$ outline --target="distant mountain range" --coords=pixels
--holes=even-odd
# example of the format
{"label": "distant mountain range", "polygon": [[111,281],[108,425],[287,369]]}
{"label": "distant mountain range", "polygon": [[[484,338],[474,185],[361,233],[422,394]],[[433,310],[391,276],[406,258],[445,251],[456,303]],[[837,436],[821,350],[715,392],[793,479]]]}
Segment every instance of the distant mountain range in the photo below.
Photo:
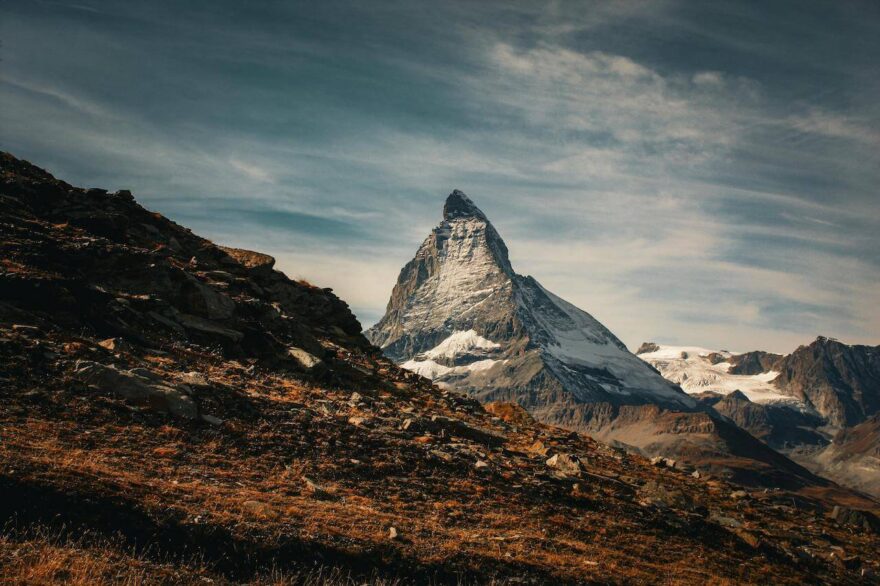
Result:
{"label": "distant mountain range", "polygon": [[821,336],[809,345],[801,346],[788,356],[755,351],[740,354],[694,347],[661,346],[654,343],[644,343],[636,353],[671,381],[678,383],[685,390],[756,437],[810,469],[834,480],[880,496],[880,455],[877,441],[880,428],[877,419],[880,408],[880,347],[849,345]]}

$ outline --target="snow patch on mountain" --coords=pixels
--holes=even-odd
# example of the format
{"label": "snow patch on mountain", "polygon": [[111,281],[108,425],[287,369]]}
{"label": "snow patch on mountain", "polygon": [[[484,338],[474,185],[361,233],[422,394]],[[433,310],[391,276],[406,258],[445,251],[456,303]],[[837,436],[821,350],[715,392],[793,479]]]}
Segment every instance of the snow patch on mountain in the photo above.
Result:
{"label": "snow patch on mountain", "polygon": [[640,391],[646,391],[651,394],[660,395],[667,400],[683,402],[681,393],[672,388],[667,382],[648,369],[642,368],[638,358],[627,350],[625,346],[606,328],[589,314],[541,287],[542,292],[567,316],[569,320],[548,320],[545,312],[535,312],[536,316],[549,331],[552,342],[547,347],[547,352],[564,364],[582,366],[607,370],[621,383],[617,385],[602,384],[606,391],[627,394]]}
{"label": "snow patch on mountain", "polygon": [[451,367],[440,364],[433,360],[410,360],[402,364],[401,367],[422,376],[433,380],[451,375],[465,375],[471,373],[484,371],[490,369],[499,363],[504,364],[506,360],[483,359],[466,365],[455,366]]}
{"label": "snow patch on mountain", "polygon": [[487,339],[479,335],[474,329],[464,331],[457,331],[430,350],[423,353],[423,356],[428,359],[445,358],[454,358],[460,355],[467,354],[471,354],[477,351],[491,351],[500,348],[500,344]]}
{"label": "snow patch on mountain", "polygon": [[730,374],[731,365],[730,359],[737,354],[727,351],[716,351],[700,347],[688,346],[660,346],[657,350],[640,354],[638,357],[656,368],[667,379],[680,385],[682,389],[691,394],[696,394],[709,391],[725,395],[739,390],[752,401],[758,403],[787,402],[797,402],[796,399],[782,393],[772,382],[780,373],[771,371],[754,375]]}

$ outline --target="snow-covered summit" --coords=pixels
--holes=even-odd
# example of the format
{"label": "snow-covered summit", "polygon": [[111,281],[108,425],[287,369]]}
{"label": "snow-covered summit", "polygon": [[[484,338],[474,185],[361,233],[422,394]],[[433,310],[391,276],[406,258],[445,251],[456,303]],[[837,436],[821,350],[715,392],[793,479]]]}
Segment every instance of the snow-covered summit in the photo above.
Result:
{"label": "snow-covered summit", "polygon": [[422,244],[413,259],[402,269],[384,317],[365,334],[392,359],[423,375],[484,400],[513,400],[536,410],[555,410],[557,406],[596,402],[623,404],[654,403],[677,408],[692,408],[696,402],[628,351],[618,338],[593,317],[544,289],[534,278],[519,276],[512,268],[505,243],[486,216],[467,195],[457,189],[449,195],[443,208],[443,219]]}
{"label": "snow-covered summit", "polygon": [[455,332],[438,345],[423,354],[427,358],[433,359],[440,358],[453,358],[460,355],[472,353],[476,351],[484,352],[499,349],[501,345],[485,338],[479,335],[474,329],[464,331],[459,331]]}

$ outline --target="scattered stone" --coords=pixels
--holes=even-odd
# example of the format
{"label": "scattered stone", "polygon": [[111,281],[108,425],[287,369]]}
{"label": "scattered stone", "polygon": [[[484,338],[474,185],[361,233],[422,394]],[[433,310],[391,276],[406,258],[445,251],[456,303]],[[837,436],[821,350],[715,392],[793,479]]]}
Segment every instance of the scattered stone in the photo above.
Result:
{"label": "scattered stone", "polygon": [[498,417],[504,422],[516,425],[526,425],[535,421],[532,417],[522,406],[515,403],[503,402],[494,402],[484,405],[486,411]]}
{"label": "scattered stone", "polygon": [[871,512],[857,510],[835,505],[831,513],[831,518],[841,525],[857,528],[874,533],[880,532],[880,522]]}
{"label": "scattered stone", "polygon": [[475,464],[474,467],[478,470],[485,469],[489,468],[489,464],[483,460],[478,459]]}
{"label": "scattered stone", "polygon": [[529,452],[541,456],[547,456],[549,452],[549,448],[545,444],[539,440],[537,440],[529,446],[528,449]]}
{"label": "scattered stone", "polygon": [[190,386],[198,388],[207,388],[211,386],[211,384],[203,374],[193,371],[183,373],[179,378],[181,382]]}
{"label": "scattered stone", "polygon": [[685,510],[694,510],[694,504],[691,498],[685,493],[678,489],[671,488],[655,480],[650,480],[641,487],[638,491],[638,495],[642,503],[663,509],[668,508],[673,508]]}
{"label": "scattered stone", "polygon": [[492,433],[476,427],[471,426],[461,420],[443,416],[435,415],[431,417],[431,423],[436,431],[441,431],[450,435],[468,439],[478,443],[494,447],[502,445],[504,441],[503,438]]}
{"label": "scattered stone", "polygon": [[392,526],[392,527],[389,528],[389,538],[390,540],[394,540],[398,538],[398,532],[396,528]]}
{"label": "scattered stone", "polygon": [[292,346],[287,348],[289,356],[295,360],[304,370],[309,371],[315,370],[323,365],[323,360],[300,348]]}
{"label": "scattered stone", "polygon": [[348,418],[348,423],[355,426],[361,426],[366,420],[366,418],[361,416],[353,416]]}
{"label": "scattered stone", "polygon": [[316,499],[327,499],[331,494],[323,487],[318,484],[307,476],[302,476],[302,479],[305,486],[305,493]]}
{"label": "scattered stone", "polygon": [[230,256],[231,264],[240,264],[246,267],[254,276],[267,276],[272,273],[275,262],[274,258],[268,255],[261,253],[242,249],[220,246],[218,248]]}
{"label": "scattered stone", "polygon": [[12,324],[12,330],[23,333],[38,333],[42,330],[38,326],[22,324]]}
{"label": "scattered stone", "polygon": [[218,426],[223,424],[224,422],[223,420],[215,416],[208,414],[202,414],[201,417],[202,420],[212,425]]}
{"label": "scattered stone", "polygon": [[231,318],[235,311],[235,302],[225,294],[210,286],[204,284],[197,278],[186,272],[186,280],[181,289],[180,298],[180,306],[185,312],[192,313],[211,320],[221,320]]}
{"label": "scattered stone", "polygon": [[562,473],[568,476],[576,476],[580,475],[582,468],[581,464],[577,456],[559,453],[546,460],[546,465],[557,470]]}
{"label": "scattered stone", "polygon": [[742,527],[742,522],[741,522],[734,518],[721,515],[716,512],[714,512],[710,515],[709,520],[721,526],[729,528],[737,529]]}
{"label": "scattered stone", "polygon": [[229,328],[224,327],[210,320],[194,315],[181,313],[176,316],[177,321],[186,329],[204,335],[223,338],[234,343],[240,342],[244,336],[242,332]]}
{"label": "scattered stone", "polygon": [[98,345],[114,353],[131,352],[131,347],[123,338],[108,338],[98,343]]}
{"label": "scattered stone", "polygon": [[761,539],[757,536],[745,530],[740,529],[735,531],[736,535],[752,548],[758,548],[761,544]]}
{"label": "scattered stone", "polygon": [[660,456],[655,457],[651,458],[650,463],[654,466],[660,468],[675,468],[676,464],[676,460]]}
{"label": "scattered stone", "polygon": [[749,497],[749,495],[746,491],[742,490],[738,490],[736,491],[735,491],[730,494],[730,498],[734,500],[738,500],[745,499]]}
{"label": "scattered stone", "polygon": [[453,461],[453,456],[449,453],[438,450],[431,450],[429,453],[434,456],[441,460],[448,463]]}

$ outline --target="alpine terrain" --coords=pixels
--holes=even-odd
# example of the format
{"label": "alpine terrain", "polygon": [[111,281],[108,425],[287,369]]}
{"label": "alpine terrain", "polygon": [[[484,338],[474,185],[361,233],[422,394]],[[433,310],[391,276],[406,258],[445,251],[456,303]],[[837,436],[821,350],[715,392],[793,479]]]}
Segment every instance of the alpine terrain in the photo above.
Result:
{"label": "alpine terrain", "polygon": [[[486,406],[396,366],[365,340],[355,316],[330,290],[286,278],[267,254],[219,246],[137,204],[130,192],[75,188],[26,162],[0,152],[0,544],[0,582],[12,584],[293,584],[324,585],[649,583],[662,576],[671,583],[870,583],[880,568],[877,503],[828,483],[793,490],[751,491],[724,479],[695,479],[681,468],[656,465],[578,434],[538,423],[516,404],[494,403]],[[502,351],[470,334],[456,338],[482,361]],[[456,356],[463,354],[451,341],[444,349]],[[438,354],[435,363],[453,364]]]}
{"label": "alpine terrain", "polygon": [[807,471],[764,445],[710,408],[703,405],[629,351],[619,339],[592,316],[546,290],[532,277],[519,275],[513,270],[504,241],[483,212],[462,191],[454,190],[445,201],[442,221],[423,242],[413,259],[402,269],[383,318],[365,333],[367,338],[403,367],[433,380],[440,386],[468,393],[482,402],[502,401],[518,403],[541,421],[590,434],[603,441],[653,456],[671,457],[709,472],[763,485],[810,484],[816,480]]}
{"label": "alpine terrain", "polygon": [[777,450],[813,471],[846,485],[880,496],[880,456],[877,442],[880,411],[880,347],[849,345],[833,339],[821,336],[810,344],[801,346],[787,356],[759,351],[740,353],[694,347],[681,347],[645,343],[638,349],[637,355],[699,400]]}

